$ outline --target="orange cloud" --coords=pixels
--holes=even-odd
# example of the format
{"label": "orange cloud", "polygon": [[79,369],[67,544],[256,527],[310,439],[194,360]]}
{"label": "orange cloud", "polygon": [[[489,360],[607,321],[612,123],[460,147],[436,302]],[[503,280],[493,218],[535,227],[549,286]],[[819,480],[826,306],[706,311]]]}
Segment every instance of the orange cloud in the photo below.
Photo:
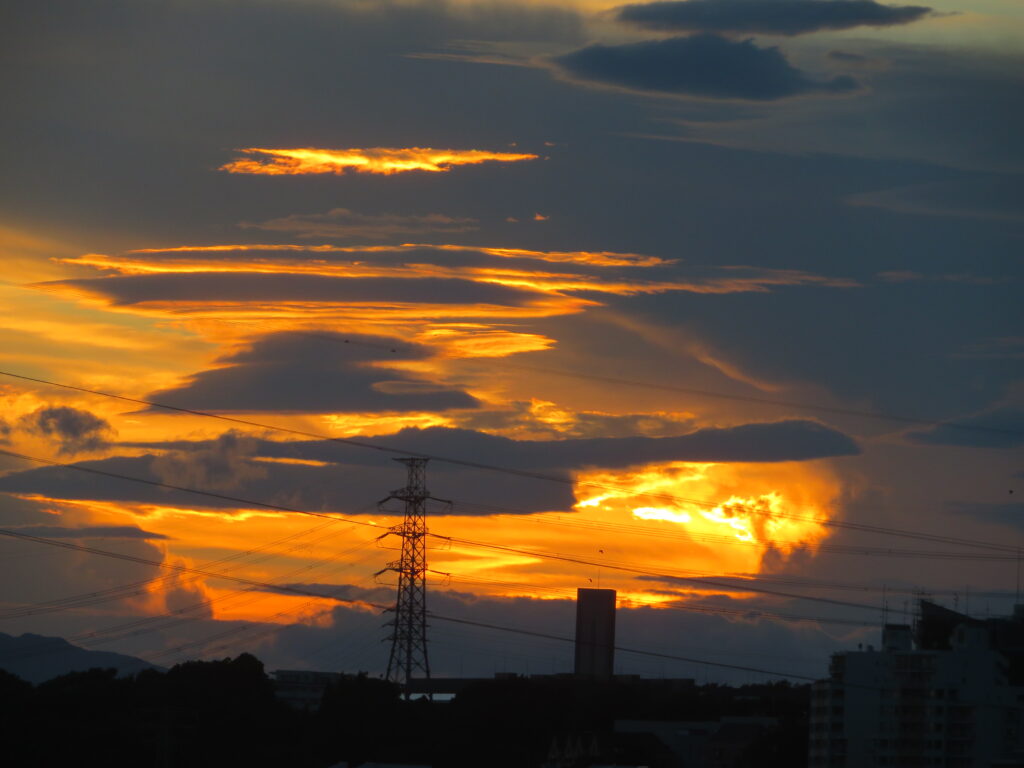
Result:
{"label": "orange cloud", "polygon": [[410,148],[391,148],[378,147],[342,149],[303,148],[288,149],[246,148],[237,151],[252,157],[240,158],[219,168],[230,173],[273,175],[343,174],[350,170],[358,172],[388,175],[411,171],[445,172],[458,165],[471,165],[486,162],[518,162],[538,159],[534,154],[492,152],[481,150],[455,150],[414,147]]}
{"label": "orange cloud", "polygon": [[[814,284],[835,287],[854,287],[856,283],[846,279],[829,278],[795,270],[765,270],[723,266],[720,274],[682,281],[636,280],[610,280],[598,275],[567,272],[549,272],[532,269],[442,265],[429,263],[407,263],[399,265],[381,265],[366,261],[330,261],[319,259],[240,258],[230,261],[183,257],[166,258],[155,261],[137,258],[87,254],[73,259],[64,259],[66,263],[118,271],[122,274],[219,273],[299,274],[344,278],[436,278],[469,280],[557,295],[581,291],[625,296],[678,291],[706,294],[721,294],[747,292],[767,292],[774,286]],[[433,246],[405,244],[402,249],[432,249],[480,253],[510,259],[535,259],[603,266],[652,266],[663,262],[655,257],[601,252],[540,252],[517,249],[483,248],[451,245]],[[294,251],[361,253],[395,251],[395,247],[346,248],[342,247],[281,245],[277,246],[221,246],[140,251],[132,253],[165,253],[240,250]],[[61,281],[42,285],[61,286]]]}
{"label": "orange cloud", "polygon": [[771,465],[673,462],[626,470],[590,470],[577,474],[577,510],[605,522],[646,521],[651,524],[651,532],[680,540],[680,544],[670,558],[660,557],[666,568],[693,567],[720,573],[761,571],[766,556],[784,558],[799,550],[813,551],[828,536],[824,523],[835,514],[840,490],[839,480],[821,463],[789,462]]}
{"label": "orange cloud", "polygon": [[[674,264],[677,260],[639,254],[604,251],[542,251],[526,249],[442,244],[403,243],[398,245],[370,246],[348,246],[289,244],[234,244],[210,246],[182,246],[163,248],[134,249],[127,253],[153,253],[259,251],[309,252],[330,253],[376,253],[400,250],[427,249],[442,251],[473,252],[502,258],[539,260],[551,262],[565,262],[607,267],[650,267]],[[79,257],[59,260],[64,263],[103,267],[111,257],[100,254],[86,254]]]}
{"label": "orange cloud", "polygon": [[555,343],[553,339],[537,334],[511,331],[476,323],[454,323],[446,325],[433,325],[417,335],[416,340],[425,344],[442,347],[449,357],[501,357],[524,352],[539,351],[553,347]]}
{"label": "orange cloud", "polygon": [[621,253],[605,251],[541,251],[511,248],[479,247],[455,245],[432,245],[402,244],[402,248],[431,248],[448,251],[478,252],[497,257],[531,259],[553,262],[565,262],[608,267],[649,267],[673,264],[677,260],[632,253]]}

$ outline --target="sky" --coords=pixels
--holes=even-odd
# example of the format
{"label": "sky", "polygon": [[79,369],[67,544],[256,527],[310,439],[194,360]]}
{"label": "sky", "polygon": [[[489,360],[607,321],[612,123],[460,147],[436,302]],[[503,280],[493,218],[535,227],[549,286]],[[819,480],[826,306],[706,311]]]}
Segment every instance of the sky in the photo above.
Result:
{"label": "sky", "polygon": [[[1008,613],[1018,596],[1024,529],[1024,321],[1019,300],[1023,246],[1024,8],[1013,0],[894,5],[865,0],[690,0],[658,3],[369,0],[11,0],[0,26],[0,93],[8,115],[0,124],[0,524],[0,554],[12,569],[0,588],[0,632],[49,634],[165,664],[253,651],[271,667],[383,672],[388,656],[382,606],[394,601],[396,503],[377,504],[407,480],[399,457],[426,454],[430,505],[429,608],[437,615],[569,638],[576,588],[616,588],[620,644],[697,662],[619,653],[617,672],[735,682],[769,677],[716,665],[823,676],[831,652],[876,641],[883,621],[908,621],[919,595],[980,616]],[[572,668],[568,643],[432,618],[430,655],[434,674],[551,673]]]}

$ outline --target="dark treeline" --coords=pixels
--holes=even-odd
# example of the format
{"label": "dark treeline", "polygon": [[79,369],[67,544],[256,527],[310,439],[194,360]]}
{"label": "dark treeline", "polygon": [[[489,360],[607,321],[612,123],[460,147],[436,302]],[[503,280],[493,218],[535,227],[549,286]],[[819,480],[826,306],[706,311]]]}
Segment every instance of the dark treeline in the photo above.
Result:
{"label": "dark treeline", "polygon": [[273,684],[256,658],[246,653],[232,660],[184,663],[164,672],[149,670],[120,679],[112,669],[70,673],[35,686],[0,670],[0,733],[4,766],[89,765],[167,768],[171,766],[285,766],[323,768],[345,761],[410,762],[443,768],[543,766],[553,741],[584,733],[588,739],[608,739],[616,719],[709,721],[725,716],[757,715],[778,718],[781,726],[752,748],[740,764],[797,766],[805,764],[808,689],[783,683],[757,686],[681,686],[619,682],[607,684],[587,683],[567,678],[514,678],[480,682],[467,687],[451,703],[403,702],[395,685],[363,675],[344,676],[326,690],[318,712],[294,711],[275,698]]}

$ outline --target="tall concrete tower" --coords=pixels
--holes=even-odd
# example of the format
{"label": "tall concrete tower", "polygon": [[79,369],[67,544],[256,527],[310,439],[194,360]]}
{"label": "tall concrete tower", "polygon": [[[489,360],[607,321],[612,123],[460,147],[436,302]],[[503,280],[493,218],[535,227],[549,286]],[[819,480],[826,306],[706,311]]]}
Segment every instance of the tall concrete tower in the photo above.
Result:
{"label": "tall concrete tower", "polygon": [[613,674],[614,664],[616,592],[611,589],[589,589],[579,588],[577,592],[577,601],[575,647],[575,663],[574,672],[576,676],[598,680],[610,680]]}

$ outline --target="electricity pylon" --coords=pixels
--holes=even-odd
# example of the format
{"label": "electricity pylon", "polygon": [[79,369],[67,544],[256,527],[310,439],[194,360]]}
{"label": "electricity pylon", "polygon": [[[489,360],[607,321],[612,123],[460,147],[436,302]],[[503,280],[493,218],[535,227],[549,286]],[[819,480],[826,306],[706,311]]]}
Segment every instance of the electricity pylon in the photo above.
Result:
{"label": "electricity pylon", "polygon": [[398,500],[404,502],[404,517],[402,523],[394,526],[383,536],[396,535],[402,539],[400,560],[389,563],[379,574],[389,570],[398,573],[397,594],[393,620],[386,625],[392,627],[390,653],[386,675],[386,679],[402,685],[405,697],[409,698],[411,678],[419,671],[426,678],[430,677],[427,643],[426,573],[426,539],[428,532],[426,525],[427,500],[433,500],[450,506],[451,502],[431,497],[426,487],[426,465],[429,459],[421,458],[395,458],[408,467],[407,486],[394,492],[377,504],[382,513],[395,514],[383,508],[389,501]]}

